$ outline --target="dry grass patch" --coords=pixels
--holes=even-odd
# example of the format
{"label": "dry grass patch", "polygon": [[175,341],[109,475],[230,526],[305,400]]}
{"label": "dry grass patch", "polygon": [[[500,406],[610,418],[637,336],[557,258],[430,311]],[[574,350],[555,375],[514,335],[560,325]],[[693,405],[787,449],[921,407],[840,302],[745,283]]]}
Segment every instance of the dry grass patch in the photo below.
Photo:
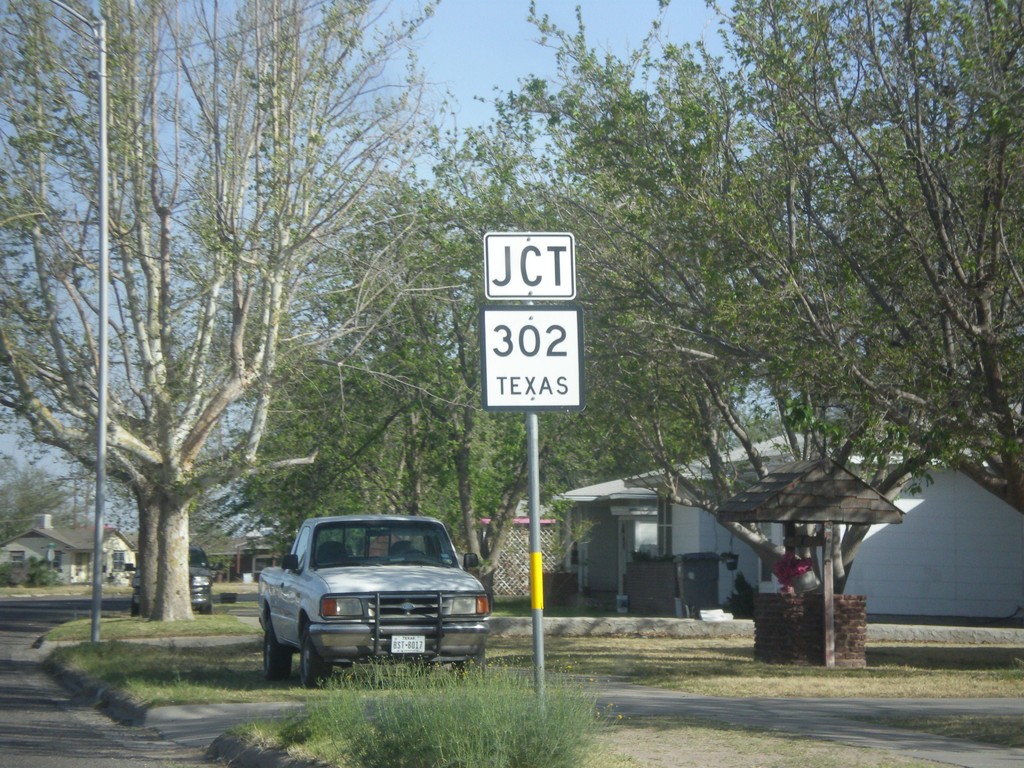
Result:
{"label": "dry grass patch", "polygon": [[624,721],[608,730],[602,737],[609,749],[615,749],[631,768],[704,768],[709,765],[718,768],[806,768],[810,766],[842,766],[846,768],[934,768],[936,763],[901,757],[885,750],[865,749],[792,735],[695,720],[645,718]]}
{"label": "dry grass patch", "polygon": [[[1024,691],[1024,646],[969,646],[886,644],[870,644],[867,654],[868,669],[835,669],[765,664],[754,660],[751,638],[698,638],[622,637],[572,638],[557,637],[545,639],[545,667],[551,670],[596,677],[609,677],[696,694],[726,697],[850,697],[887,698],[1020,697]],[[496,662],[524,666],[531,664],[530,638],[492,638],[489,655]]]}

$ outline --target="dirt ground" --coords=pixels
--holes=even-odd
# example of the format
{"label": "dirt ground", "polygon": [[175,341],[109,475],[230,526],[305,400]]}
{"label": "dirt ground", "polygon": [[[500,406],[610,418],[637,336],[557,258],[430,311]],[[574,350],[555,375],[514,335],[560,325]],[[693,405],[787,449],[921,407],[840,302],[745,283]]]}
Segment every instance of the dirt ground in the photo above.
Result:
{"label": "dirt ground", "polygon": [[723,726],[680,726],[669,723],[645,725],[639,721],[611,727],[603,737],[604,748],[622,759],[622,767],[681,768],[805,768],[809,766],[842,766],[846,768],[934,768],[937,763],[903,758],[894,752],[867,749],[783,734],[752,733]]}

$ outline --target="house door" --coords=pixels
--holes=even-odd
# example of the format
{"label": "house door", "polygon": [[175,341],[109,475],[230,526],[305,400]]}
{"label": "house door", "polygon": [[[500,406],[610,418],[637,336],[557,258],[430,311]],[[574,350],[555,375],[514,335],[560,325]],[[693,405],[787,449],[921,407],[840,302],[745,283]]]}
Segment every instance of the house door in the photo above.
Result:
{"label": "house door", "polygon": [[648,515],[641,517],[624,517],[619,519],[619,561],[618,576],[619,594],[625,594],[625,582],[626,564],[633,561],[637,552],[652,557],[658,556],[658,533],[656,517]]}
{"label": "house door", "polygon": [[72,578],[72,583],[84,583],[90,581],[90,576],[91,554],[87,552],[76,552],[74,555],[74,560]]}

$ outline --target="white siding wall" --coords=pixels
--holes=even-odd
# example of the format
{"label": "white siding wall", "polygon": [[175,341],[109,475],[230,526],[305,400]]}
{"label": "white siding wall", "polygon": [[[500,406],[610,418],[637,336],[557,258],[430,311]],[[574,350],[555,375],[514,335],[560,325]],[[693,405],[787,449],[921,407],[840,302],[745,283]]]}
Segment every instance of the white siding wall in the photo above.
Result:
{"label": "white siding wall", "polygon": [[672,554],[683,554],[701,551],[701,530],[700,519],[701,511],[695,508],[674,506],[672,512],[672,535],[671,550]]}
{"label": "white siding wall", "polygon": [[901,525],[876,526],[859,551],[845,592],[866,595],[869,614],[936,616],[1005,617],[1024,605],[1024,516],[958,473],[938,472],[932,475],[933,484],[924,486],[921,492],[896,503],[908,510]]}

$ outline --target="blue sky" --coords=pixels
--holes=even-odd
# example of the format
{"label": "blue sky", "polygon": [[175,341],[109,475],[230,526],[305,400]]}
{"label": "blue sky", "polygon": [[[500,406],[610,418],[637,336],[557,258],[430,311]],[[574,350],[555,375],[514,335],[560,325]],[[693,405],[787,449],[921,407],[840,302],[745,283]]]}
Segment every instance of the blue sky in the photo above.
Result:
{"label": "blue sky", "polygon": [[[438,90],[450,90],[460,104],[456,119],[460,128],[487,121],[492,113],[491,107],[475,100],[477,96],[492,102],[496,86],[502,94],[514,89],[521,78],[531,75],[550,78],[555,72],[554,50],[539,46],[537,30],[527,21],[531,0],[441,0],[436,13],[426,24],[417,54],[428,79]],[[659,0],[536,0],[538,15],[548,15],[557,26],[572,32],[576,31],[576,6],[580,7],[590,47],[621,54],[639,47],[659,12]],[[717,40],[713,12],[708,9],[704,0],[671,0],[662,27],[663,40],[677,44],[694,43],[703,37],[712,43]],[[419,6],[414,0],[395,0],[395,8]]]}

